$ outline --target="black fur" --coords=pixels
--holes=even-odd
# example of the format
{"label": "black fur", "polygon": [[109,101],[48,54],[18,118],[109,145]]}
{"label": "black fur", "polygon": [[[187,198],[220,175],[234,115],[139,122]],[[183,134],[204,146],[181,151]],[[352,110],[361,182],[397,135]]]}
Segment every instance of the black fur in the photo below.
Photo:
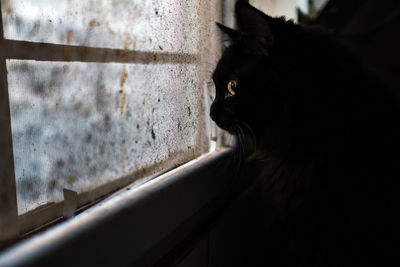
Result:
{"label": "black fur", "polygon": [[[272,18],[244,2],[239,1],[235,8],[240,31],[223,28],[233,39],[231,45],[226,49],[212,76],[216,87],[216,97],[211,108],[210,117],[222,128],[239,137],[239,146],[249,146],[255,151],[247,163],[257,174],[247,179],[254,179],[254,187],[265,196],[276,211],[274,225],[264,239],[265,243],[260,245],[265,251],[265,264],[276,266],[399,266],[399,219],[400,139],[400,105],[397,96],[385,87],[364,65],[354,52],[343,42],[330,33],[318,28],[306,28],[280,18]],[[235,95],[227,96],[227,85],[230,80],[238,81]]]}

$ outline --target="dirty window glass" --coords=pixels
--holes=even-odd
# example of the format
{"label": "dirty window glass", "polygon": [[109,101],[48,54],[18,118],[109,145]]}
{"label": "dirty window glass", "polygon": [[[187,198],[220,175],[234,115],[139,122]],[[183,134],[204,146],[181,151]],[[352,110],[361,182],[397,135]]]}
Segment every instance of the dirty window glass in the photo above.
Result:
{"label": "dirty window glass", "polygon": [[1,0],[3,13],[4,34],[7,39],[59,44],[81,45],[94,47],[143,50],[192,53],[196,52],[196,39],[199,29],[195,29],[198,18],[200,1],[162,0],[149,0],[145,1],[131,0],[84,0]]}
{"label": "dirty window glass", "polygon": [[[150,51],[151,58],[144,63],[129,62],[119,63],[114,62],[44,61],[35,60],[35,55],[31,55],[32,59],[6,59],[11,117],[18,209],[18,214],[24,214],[41,206],[62,201],[64,188],[83,193],[130,175],[132,181],[143,176],[171,168],[198,156],[209,149],[208,90],[210,71],[203,70],[213,66],[209,62],[203,67],[206,58],[212,56],[208,43],[209,35],[204,17],[211,25],[215,20],[209,10],[211,1],[155,1],[136,1],[24,0],[1,0],[2,12],[5,38],[13,42],[43,43],[142,51]],[[202,56],[201,44],[207,47],[207,56]]]}
{"label": "dirty window glass", "polygon": [[196,87],[196,66],[189,64],[183,66],[170,64],[156,65],[80,63],[44,62],[9,60],[7,64],[15,162],[15,171],[17,182],[18,210],[22,213],[49,202],[62,200],[62,188],[70,188],[79,192],[134,172],[143,171],[147,168],[157,169],[156,162],[162,167],[170,167],[200,153],[202,149],[201,145],[202,107],[198,105],[202,96]]}

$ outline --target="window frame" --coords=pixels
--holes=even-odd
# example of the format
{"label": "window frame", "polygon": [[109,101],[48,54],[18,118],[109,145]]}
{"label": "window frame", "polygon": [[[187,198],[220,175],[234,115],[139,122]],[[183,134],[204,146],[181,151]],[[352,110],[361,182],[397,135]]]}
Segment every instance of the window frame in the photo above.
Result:
{"label": "window frame", "polygon": [[[0,187],[0,194],[1,198],[0,205],[0,248],[5,244],[15,239],[18,234],[17,220],[18,222],[16,187],[14,167],[14,162],[10,114],[8,88],[7,77],[6,58],[5,49],[0,49],[0,128],[2,129],[0,135]],[[0,11],[0,48],[3,48],[5,43],[3,31],[3,24],[2,15]]]}
{"label": "window frame", "polygon": [[[64,201],[45,205],[21,215],[17,214],[17,205],[13,150],[9,104],[6,59],[17,59],[42,61],[93,62],[145,63],[154,63],[155,58],[153,52],[128,51],[119,49],[100,48],[66,45],[10,40],[4,38],[2,12],[0,12],[0,45],[1,49],[0,56],[0,74],[2,78],[0,92],[1,101],[0,118],[0,125],[3,130],[1,140],[4,149],[0,150],[0,157],[2,161],[0,165],[0,173],[5,174],[0,177],[0,194],[5,200],[0,205],[0,213],[2,218],[0,222],[0,249],[8,246],[12,243],[31,235],[31,233],[65,219],[63,209]],[[77,206],[84,210],[98,202],[103,203],[104,198],[108,198],[111,193],[131,184],[135,180],[133,175],[128,175],[115,181],[111,182],[92,191],[78,195]],[[188,55],[183,55],[179,53],[162,52],[157,54],[157,61],[163,62],[186,63]],[[222,148],[226,139],[221,131],[217,130],[212,138],[216,143],[218,148]],[[165,170],[161,172],[146,176],[135,182],[135,186],[152,180],[169,170]],[[224,0],[217,0],[215,5],[219,6],[215,12],[221,19]],[[205,91],[213,90],[213,84],[207,81]],[[194,61],[200,59],[201,52],[195,55],[189,55]],[[217,158],[222,152],[217,149],[212,155]],[[218,37],[213,44],[219,46]],[[219,31],[215,28],[214,33]],[[191,171],[187,170],[188,176]]]}

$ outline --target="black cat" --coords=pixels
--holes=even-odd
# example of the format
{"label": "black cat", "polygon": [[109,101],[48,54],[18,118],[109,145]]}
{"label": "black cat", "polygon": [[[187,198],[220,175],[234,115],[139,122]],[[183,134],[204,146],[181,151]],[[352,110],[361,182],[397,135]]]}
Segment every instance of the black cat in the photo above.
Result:
{"label": "black cat", "polygon": [[252,172],[244,178],[252,181],[253,187],[262,193],[276,212],[269,234],[264,236],[265,244],[259,244],[265,251],[265,265],[278,266],[400,266],[399,233],[399,222],[400,136],[400,103],[396,95],[386,88],[364,65],[354,52],[342,41],[330,33],[319,28],[303,27],[281,18],[272,18],[244,2],[239,1],[236,6],[236,15],[240,31],[218,25],[230,38],[232,43],[225,51],[212,76],[216,87],[216,96],[211,108],[210,117],[222,128],[238,137],[238,151],[254,151],[245,164]]}

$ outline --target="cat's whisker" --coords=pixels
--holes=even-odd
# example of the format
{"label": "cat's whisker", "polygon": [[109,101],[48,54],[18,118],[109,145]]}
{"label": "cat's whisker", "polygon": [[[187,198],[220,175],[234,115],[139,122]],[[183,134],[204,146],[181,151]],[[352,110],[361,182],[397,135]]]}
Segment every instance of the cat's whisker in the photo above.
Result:
{"label": "cat's whisker", "polygon": [[236,134],[236,145],[235,149],[236,161],[236,166],[239,166],[241,161],[242,161],[242,142],[243,142],[241,134],[239,129],[237,125],[234,126],[234,127]]}
{"label": "cat's whisker", "polygon": [[[238,133],[236,141],[236,145],[233,155],[233,159],[236,167],[238,164],[236,163],[240,162],[240,148],[241,138]],[[238,132],[240,131],[236,130],[236,126],[234,126],[234,131],[235,129],[237,133]]]}
{"label": "cat's whisker", "polygon": [[242,121],[239,122],[250,132],[250,135],[252,143],[252,152],[251,154],[255,153],[257,148],[257,142],[255,134],[252,128],[246,123]]}
{"label": "cat's whisker", "polygon": [[240,167],[243,164],[246,158],[247,145],[245,133],[244,132],[239,123],[237,126],[238,132],[238,136],[240,136],[240,155],[241,153],[240,162]]}
{"label": "cat's whisker", "polygon": [[240,133],[239,135],[239,130],[236,129],[237,127],[235,126],[236,131],[238,134],[237,133],[236,138],[237,136],[236,141],[235,154],[237,158],[236,157],[237,161],[236,163],[240,162],[240,156],[241,152],[240,154],[241,144],[241,138]]}

